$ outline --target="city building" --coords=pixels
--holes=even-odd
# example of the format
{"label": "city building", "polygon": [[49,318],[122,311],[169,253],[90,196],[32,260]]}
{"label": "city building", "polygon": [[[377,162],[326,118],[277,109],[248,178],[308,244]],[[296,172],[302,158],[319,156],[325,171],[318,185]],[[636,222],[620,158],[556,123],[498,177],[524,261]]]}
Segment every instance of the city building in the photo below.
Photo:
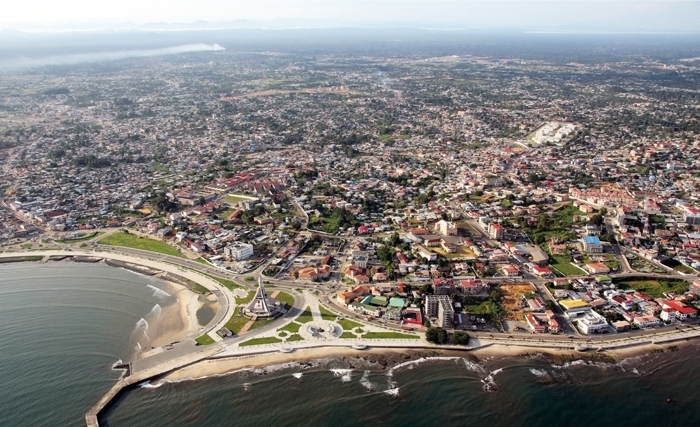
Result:
{"label": "city building", "polygon": [[425,301],[426,316],[429,318],[436,318],[438,326],[445,328],[449,328],[452,327],[454,315],[454,311],[450,297],[446,295],[427,295]]}
{"label": "city building", "polygon": [[252,256],[254,252],[253,245],[241,242],[235,242],[228,245],[224,248],[223,255],[225,259],[233,261],[238,261],[245,260]]}

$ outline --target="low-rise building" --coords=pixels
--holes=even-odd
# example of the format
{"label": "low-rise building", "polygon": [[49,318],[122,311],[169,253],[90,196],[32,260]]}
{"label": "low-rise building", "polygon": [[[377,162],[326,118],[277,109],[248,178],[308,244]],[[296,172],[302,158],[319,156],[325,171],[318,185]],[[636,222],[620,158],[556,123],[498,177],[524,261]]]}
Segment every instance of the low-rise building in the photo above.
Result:
{"label": "low-rise building", "polygon": [[252,256],[254,252],[253,245],[241,242],[235,242],[226,246],[223,251],[223,255],[225,259],[234,261],[238,261],[245,260]]}

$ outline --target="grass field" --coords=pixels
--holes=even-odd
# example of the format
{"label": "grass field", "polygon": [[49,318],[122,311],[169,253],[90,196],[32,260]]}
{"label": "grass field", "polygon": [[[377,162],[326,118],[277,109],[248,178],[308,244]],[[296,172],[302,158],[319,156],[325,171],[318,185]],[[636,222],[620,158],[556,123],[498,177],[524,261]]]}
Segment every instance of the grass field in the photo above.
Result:
{"label": "grass field", "polygon": [[258,345],[274,343],[277,343],[282,341],[281,339],[274,337],[264,337],[262,338],[255,338],[248,341],[242,342],[244,343],[239,344],[240,347]]}
{"label": "grass field", "polygon": [[306,323],[311,322],[313,319],[312,313],[308,307],[302,313],[296,320],[298,322],[303,324]]}
{"label": "grass field", "polygon": [[237,334],[241,329],[241,328],[250,320],[242,316],[235,315],[226,323],[225,327],[231,331]]}
{"label": "grass field", "polygon": [[231,194],[224,197],[223,200],[228,203],[235,204],[236,204],[242,201],[251,200],[256,200],[256,198],[247,196]]}
{"label": "grass field", "polygon": [[321,316],[323,320],[328,320],[333,321],[337,318],[337,314],[333,313],[324,307],[323,306],[319,306]]}
{"label": "grass field", "polygon": [[363,325],[359,323],[349,319],[344,319],[337,322],[343,329],[343,330],[348,331],[354,328],[358,327],[362,327]]}
{"label": "grass field", "polygon": [[353,339],[358,337],[353,333],[345,331],[340,336],[340,338],[347,339]]}
{"label": "grass field", "polygon": [[669,292],[682,293],[688,291],[689,287],[689,283],[683,280],[661,279],[647,279],[641,278],[639,279],[631,278],[622,280],[614,280],[614,282],[620,289],[633,289],[643,293],[653,298],[662,298],[664,292]]}
{"label": "grass field", "polygon": [[275,298],[277,300],[286,304],[287,309],[289,309],[294,303],[294,298],[293,296],[289,294],[284,292],[280,292]]}
{"label": "grass field", "polygon": [[99,240],[98,243],[103,245],[120,246],[160,253],[180,257],[184,257],[180,252],[168,244],[161,241],[145,237],[141,237],[131,234],[121,232],[117,232],[107,236]]}
{"label": "grass field", "polygon": [[395,332],[368,332],[362,336],[363,338],[370,339],[419,339],[420,337],[416,335],[412,335]]}
{"label": "grass field", "polygon": [[237,305],[241,305],[249,303],[253,298],[255,294],[255,292],[253,291],[249,291],[247,297],[245,298],[236,298],[236,303]]}
{"label": "grass field", "polygon": [[300,341],[304,340],[304,338],[297,334],[295,334],[286,339],[286,342]]}
{"label": "grass field", "polygon": [[557,255],[552,255],[550,258],[552,262],[549,264],[554,268],[559,271],[566,276],[576,276],[585,275],[588,273],[583,270],[577,267],[567,260],[565,256]]}
{"label": "grass field", "polygon": [[226,287],[230,290],[232,290],[238,288],[243,288],[235,282],[231,280],[219,278],[208,274],[202,273],[203,274],[208,277]]}
{"label": "grass field", "polygon": [[57,240],[58,243],[62,243],[66,244],[82,242],[98,237],[106,233],[103,232],[94,232],[86,236],[74,239],[65,239]]}
{"label": "grass field", "polygon": [[672,268],[676,271],[687,274],[693,274],[697,273],[691,268],[685,265],[674,259],[670,259],[666,261],[665,260],[664,264]]}
{"label": "grass field", "polygon": [[301,324],[294,322],[292,322],[277,330],[282,331],[287,331],[293,333],[297,333],[301,327]]}
{"label": "grass field", "polygon": [[200,345],[208,345],[213,344],[216,342],[208,335],[203,335],[199,337],[194,340]]}

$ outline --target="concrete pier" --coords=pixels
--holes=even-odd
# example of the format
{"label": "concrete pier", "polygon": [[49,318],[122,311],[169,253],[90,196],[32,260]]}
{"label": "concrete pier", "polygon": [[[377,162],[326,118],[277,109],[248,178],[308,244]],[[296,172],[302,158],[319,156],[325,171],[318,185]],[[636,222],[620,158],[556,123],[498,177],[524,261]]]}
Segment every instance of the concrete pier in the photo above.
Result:
{"label": "concrete pier", "polygon": [[216,343],[209,346],[205,346],[201,350],[157,365],[151,368],[134,373],[119,380],[90,410],[85,416],[86,425],[89,427],[99,427],[98,416],[123,389],[129,386],[140,383],[149,379],[197,362],[212,356],[220,352],[225,348],[220,343]]}

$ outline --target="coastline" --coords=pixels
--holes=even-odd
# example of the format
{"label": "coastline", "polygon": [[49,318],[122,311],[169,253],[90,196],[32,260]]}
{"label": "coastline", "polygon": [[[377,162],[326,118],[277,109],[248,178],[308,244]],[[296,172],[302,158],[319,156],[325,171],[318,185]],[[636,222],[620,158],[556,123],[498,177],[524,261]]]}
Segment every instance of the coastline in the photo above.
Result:
{"label": "coastline", "polygon": [[[165,308],[155,325],[153,337],[149,345],[156,348],[181,340],[204,329],[204,327],[199,324],[196,313],[204,304],[199,301],[199,295],[186,287],[177,283],[169,281],[163,281],[168,285],[171,295],[177,298],[177,302]],[[148,356],[150,352],[146,351],[136,356],[142,358]]]}
{"label": "coastline", "polygon": [[679,346],[692,345],[692,342],[683,341],[661,345],[647,344],[600,352],[582,352],[574,350],[494,344],[472,349],[431,349],[385,348],[377,347],[364,350],[357,350],[350,347],[328,347],[300,349],[290,353],[273,352],[236,357],[210,358],[184,367],[155,378],[151,383],[156,386],[165,383],[173,383],[198,380],[213,377],[230,375],[240,371],[266,368],[272,366],[283,366],[293,364],[310,364],[315,361],[333,358],[345,360],[352,367],[354,361],[370,361],[389,369],[400,364],[426,358],[434,358],[438,360],[446,358],[463,358],[476,363],[497,359],[540,357],[548,358],[555,364],[562,364],[577,360],[617,363],[623,360],[653,353],[660,353],[677,350]]}

